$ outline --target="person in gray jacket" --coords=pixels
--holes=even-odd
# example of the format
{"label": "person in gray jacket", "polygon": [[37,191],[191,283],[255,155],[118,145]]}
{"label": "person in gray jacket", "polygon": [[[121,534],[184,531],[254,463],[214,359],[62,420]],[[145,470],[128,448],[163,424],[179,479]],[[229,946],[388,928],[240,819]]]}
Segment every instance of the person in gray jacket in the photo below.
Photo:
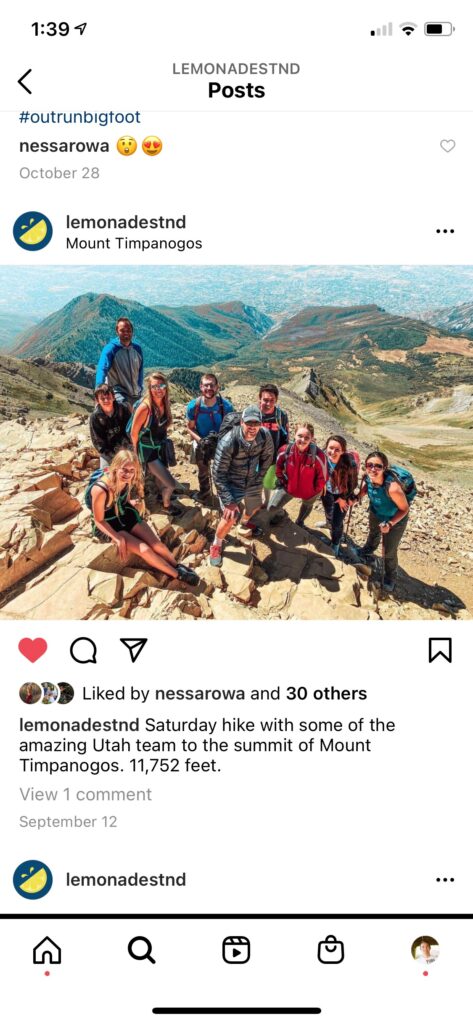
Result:
{"label": "person in gray jacket", "polygon": [[241,519],[241,532],[247,536],[258,536],[261,532],[252,519],[262,506],[263,498],[262,482],[266,472],[272,463],[274,449],[270,432],[261,426],[262,420],[261,412],[257,406],[250,406],[243,411],[240,424],[235,426],[218,441],[213,467],[213,477],[223,514],[218,524],[214,541],[210,549],[210,564],[219,567],[222,563],[222,548],[224,539],[232,527]]}

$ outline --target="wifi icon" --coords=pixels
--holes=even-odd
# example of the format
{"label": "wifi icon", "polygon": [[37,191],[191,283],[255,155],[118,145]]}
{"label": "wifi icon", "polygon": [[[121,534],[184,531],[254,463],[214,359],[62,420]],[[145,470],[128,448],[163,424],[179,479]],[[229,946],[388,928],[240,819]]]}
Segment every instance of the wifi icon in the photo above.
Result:
{"label": "wifi icon", "polygon": [[410,36],[418,26],[414,23],[410,22],[408,23],[403,23],[399,26],[400,28],[406,36]]}

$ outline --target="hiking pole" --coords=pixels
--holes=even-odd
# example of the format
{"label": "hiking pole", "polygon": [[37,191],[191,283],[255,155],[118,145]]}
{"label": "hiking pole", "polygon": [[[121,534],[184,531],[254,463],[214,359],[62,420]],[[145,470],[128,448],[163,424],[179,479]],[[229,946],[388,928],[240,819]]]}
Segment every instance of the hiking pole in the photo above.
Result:
{"label": "hiking pole", "polygon": [[348,517],[345,528],[344,533],[344,542],[346,545],[348,544],[349,530],[351,518],[352,514],[353,506],[351,503],[349,507]]}
{"label": "hiking pole", "polygon": [[385,537],[384,533],[381,533],[381,580],[380,591],[382,592],[384,588],[385,566]]}

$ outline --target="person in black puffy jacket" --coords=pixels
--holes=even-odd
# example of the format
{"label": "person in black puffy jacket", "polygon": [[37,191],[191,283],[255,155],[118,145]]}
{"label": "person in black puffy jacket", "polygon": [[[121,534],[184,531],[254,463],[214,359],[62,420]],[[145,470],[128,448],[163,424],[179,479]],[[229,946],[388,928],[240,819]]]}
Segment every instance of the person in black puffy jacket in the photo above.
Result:
{"label": "person in black puffy jacket", "polygon": [[123,404],[116,401],[113,391],[106,383],[96,388],[95,392],[96,406],[89,419],[89,427],[92,442],[100,457],[100,469],[108,466],[117,452],[129,445],[126,429],[129,417],[129,412]]}

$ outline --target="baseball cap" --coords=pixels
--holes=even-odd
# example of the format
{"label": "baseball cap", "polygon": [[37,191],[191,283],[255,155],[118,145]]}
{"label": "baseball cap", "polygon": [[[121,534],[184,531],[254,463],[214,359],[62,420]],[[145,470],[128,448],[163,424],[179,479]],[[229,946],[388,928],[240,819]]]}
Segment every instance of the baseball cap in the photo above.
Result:
{"label": "baseball cap", "polygon": [[260,410],[258,406],[253,405],[244,409],[242,416],[242,422],[248,423],[253,422],[262,423],[262,415]]}

